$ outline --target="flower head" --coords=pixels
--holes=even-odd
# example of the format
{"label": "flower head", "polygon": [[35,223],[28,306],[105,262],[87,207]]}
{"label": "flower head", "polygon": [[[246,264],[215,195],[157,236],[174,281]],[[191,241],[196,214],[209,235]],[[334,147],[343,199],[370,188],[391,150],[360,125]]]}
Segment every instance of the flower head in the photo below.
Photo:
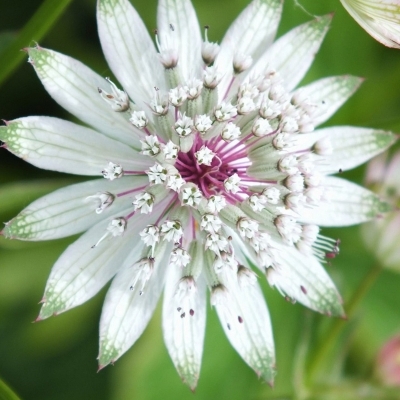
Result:
{"label": "flower head", "polygon": [[343,315],[340,296],[321,264],[338,253],[338,242],[319,234],[319,226],[349,225],[366,221],[383,211],[383,203],[371,192],[330,174],[355,167],[388,147],[395,139],[391,132],[355,127],[314,128],[326,121],[359,86],[361,79],[349,75],[322,79],[299,89],[295,89],[310,66],[332,19],[329,15],[299,26],[273,43],[281,13],[281,0],[253,0],[232,24],[219,46],[202,39],[196,15],[189,0],[159,0],[156,47],[129,0],[99,0],[97,14],[100,38],[105,56],[119,84],[104,79],[76,60],[39,46],[29,49],[29,59],[44,86],[54,99],[91,128],[49,117],[30,117],[17,119],[0,128],[0,137],[8,150],[39,167],[68,173],[102,177],[57,191],[32,203],[4,227],[3,236],[24,240],[46,240],[86,232],[59,257],[48,279],[39,320],[67,310],[88,300],[113,278],[104,303],[100,326],[100,367],[115,361],[138,339],[148,322],[164,287],[163,323],[165,343],[178,372],[191,388],[195,387],[199,376],[204,337],[207,289],[229,341],[249,365],[268,382],[273,382],[275,357],[270,317],[253,268],[258,269],[285,297],[328,315]]}
{"label": "flower head", "polygon": [[341,0],[343,5],[349,13],[363,29],[364,29],[374,38],[386,46],[399,49],[400,47],[400,2],[397,0]]}
{"label": "flower head", "polygon": [[400,163],[400,153],[396,153],[393,157],[389,158],[386,153],[372,160],[368,165],[366,180],[366,184],[370,187],[389,203],[391,207],[390,212],[380,216],[364,226],[362,231],[365,242],[370,250],[371,249],[382,266],[400,273],[400,250],[399,246],[400,236],[400,183],[399,179]]}

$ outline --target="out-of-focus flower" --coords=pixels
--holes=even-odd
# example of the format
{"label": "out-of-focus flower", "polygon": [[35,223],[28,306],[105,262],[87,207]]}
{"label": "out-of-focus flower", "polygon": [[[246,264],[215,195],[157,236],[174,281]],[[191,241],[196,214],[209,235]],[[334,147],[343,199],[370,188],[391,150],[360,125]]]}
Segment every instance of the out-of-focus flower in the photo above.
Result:
{"label": "out-of-focus flower", "polygon": [[363,226],[363,235],[368,246],[372,250],[383,267],[391,269],[400,272],[400,175],[400,153],[396,153],[389,161],[387,154],[377,157],[369,163],[367,171],[366,183],[392,206],[392,211]]}
{"label": "out-of-focus flower", "polygon": [[379,379],[383,384],[390,386],[400,386],[400,335],[396,335],[386,342],[383,346],[379,352],[376,363],[376,372]]}
{"label": "out-of-focus flower", "polygon": [[342,4],[359,25],[378,41],[386,46],[394,48],[400,48],[400,0],[341,0]]}
{"label": "out-of-focus flower", "polygon": [[366,222],[386,208],[374,193],[331,174],[355,167],[390,146],[396,137],[390,132],[349,126],[313,129],[327,120],[359,86],[361,79],[351,76],[336,76],[320,80],[299,89],[295,89],[310,66],[332,19],[328,15],[297,27],[273,43],[281,13],[282,0],[254,0],[231,25],[220,46],[202,40],[196,15],[189,0],[159,0],[158,12],[157,50],[137,13],[127,0],[99,0],[97,16],[101,43],[108,62],[123,90],[72,58],[40,47],[28,48],[29,60],[47,90],[59,103],[91,128],[49,117],[30,117],[17,119],[0,128],[0,137],[8,150],[41,168],[103,178],[61,189],[31,204],[4,227],[3,236],[23,240],[45,240],[86,232],[56,261],[45,290],[39,320],[65,311],[90,299],[114,276],[105,300],[100,325],[100,368],[118,359],[139,337],[149,321],[164,287],[163,328],[165,341],[174,364],[185,382],[195,388],[199,375],[205,327],[207,288],[228,339],[247,363],[267,382],[273,381],[275,358],[269,314],[253,269],[257,269],[287,298],[328,315],[343,316],[341,298],[321,263],[339,253],[337,241],[320,235],[318,226],[340,226]]}

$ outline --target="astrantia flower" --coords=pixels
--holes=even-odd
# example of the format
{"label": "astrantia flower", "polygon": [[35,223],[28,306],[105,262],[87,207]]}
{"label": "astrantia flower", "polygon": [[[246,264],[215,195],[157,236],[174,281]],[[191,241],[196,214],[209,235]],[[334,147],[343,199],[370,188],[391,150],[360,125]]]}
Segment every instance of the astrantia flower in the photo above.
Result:
{"label": "astrantia flower", "polygon": [[120,84],[114,85],[77,61],[59,53],[38,47],[28,49],[29,60],[50,95],[92,129],[50,117],[27,117],[8,122],[0,131],[0,137],[10,151],[39,167],[70,173],[102,177],[57,191],[34,202],[4,227],[3,236],[25,240],[41,240],[58,238],[86,231],[57,261],[48,280],[39,319],[63,312],[90,299],[113,277],[104,305],[100,325],[100,367],[116,360],[142,335],[164,287],[163,328],[166,346],[179,373],[187,384],[195,388],[199,374],[204,338],[207,291],[231,343],[249,365],[268,382],[273,381],[275,357],[269,316],[253,267],[287,298],[328,315],[344,315],[339,294],[320,263],[338,253],[338,242],[320,235],[318,226],[339,226],[364,222],[381,212],[384,206],[376,196],[365,189],[329,174],[355,167],[389,146],[394,140],[394,134],[372,129],[344,127],[313,129],[328,119],[359,86],[361,79],[350,76],[331,77],[294,90],[311,64],[332,19],[329,15],[299,26],[272,44],[281,14],[281,0],[255,0],[243,11],[230,28],[219,46],[202,39],[196,15],[189,0],[159,0],[156,47],[128,0],[99,0],[97,17],[101,43],[108,62]]}
{"label": "astrantia flower", "polygon": [[397,152],[393,157],[389,158],[387,154],[377,157],[368,164],[366,183],[392,206],[392,211],[371,222],[363,227],[363,236],[368,247],[374,254],[381,265],[394,271],[400,272],[400,184],[399,176],[400,166],[400,153]]}
{"label": "astrantia flower", "polygon": [[374,38],[386,46],[399,49],[400,47],[400,0],[341,0],[343,5],[349,13],[363,29],[364,29]]}

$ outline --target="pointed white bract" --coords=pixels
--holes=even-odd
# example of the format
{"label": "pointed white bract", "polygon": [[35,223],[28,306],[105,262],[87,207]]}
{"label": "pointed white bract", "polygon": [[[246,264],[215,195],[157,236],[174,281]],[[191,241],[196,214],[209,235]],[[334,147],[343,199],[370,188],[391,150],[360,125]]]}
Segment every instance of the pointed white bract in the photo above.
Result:
{"label": "pointed white bract", "polygon": [[314,129],[328,119],[356,90],[362,79],[350,76],[330,77],[296,89],[310,65],[328,28],[332,16],[321,17],[289,32],[273,43],[282,8],[282,0],[254,0],[236,19],[219,46],[208,41],[207,28],[203,42],[196,15],[190,0],[159,0],[155,45],[129,0],[98,0],[97,12],[100,40],[108,62],[119,83],[103,78],[70,57],[37,46],[28,50],[30,61],[50,96],[92,129],[49,117],[28,117],[10,121],[0,128],[0,139],[9,151],[41,168],[80,175],[91,175],[103,178],[66,187],[35,201],[3,228],[4,237],[33,241],[59,238],[78,233],[86,232],[63,253],[53,268],[45,289],[39,320],[75,307],[94,296],[109,280],[113,279],[105,299],[100,325],[100,368],[118,359],[139,338],[148,323],[165,286],[163,313],[164,340],[172,360],[183,381],[194,390],[199,379],[205,328],[207,291],[231,345],[257,374],[272,385],[275,372],[275,355],[269,314],[253,268],[257,268],[286,299],[299,302],[312,309],[328,315],[344,316],[340,296],[322,265],[339,254],[339,241],[322,236],[318,226],[342,226],[369,221],[387,210],[386,204],[367,190],[342,179],[328,176],[357,166],[389,147],[395,140],[395,134],[374,129],[346,127]]}
{"label": "pointed white bract", "polygon": [[363,29],[364,29],[374,38],[386,46],[398,49],[400,48],[400,5],[398,1],[388,0],[341,0],[343,5],[349,13]]}

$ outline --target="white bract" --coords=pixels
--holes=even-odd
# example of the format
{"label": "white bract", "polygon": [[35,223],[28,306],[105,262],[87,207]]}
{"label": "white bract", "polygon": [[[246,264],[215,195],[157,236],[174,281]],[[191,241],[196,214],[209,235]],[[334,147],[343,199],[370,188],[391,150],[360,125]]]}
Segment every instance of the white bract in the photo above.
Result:
{"label": "white bract", "polygon": [[341,0],[343,5],[349,13],[363,29],[364,29],[374,38],[386,46],[394,48],[400,49],[400,2],[397,0]]}
{"label": "white bract", "polygon": [[[351,225],[369,220],[385,211],[385,206],[376,195],[341,178],[328,176],[358,166],[394,143],[396,135],[379,130],[346,126],[318,129],[356,90],[362,79],[347,75],[325,78],[296,90],[308,69],[328,29],[331,16],[325,16],[299,26],[273,42],[282,10],[282,0],[253,0],[233,23],[219,45],[202,39],[196,15],[189,0],[159,0],[156,46],[129,0],[98,0],[98,25],[101,44],[111,70],[118,80],[119,89],[78,61],[54,51],[37,46],[29,49],[29,60],[46,89],[57,102],[91,128],[50,117],[27,117],[10,121],[0,128],[0,137],[9,151],[38,167],[61,172],[100,177],[55,192],[32,203],[4,227],[2,234],[8,238],[34,241],[85,233],[61,255],[49,276],[39,320],[66,311],[88,300],[112,279],[101,316],[99,365],[103,367],[117,360],[140,337],[150,319],[164,286],[163,328],[166,345],[180,376],[193,389],[199,377],[205,329],[206,302],[208,290],[229,341],[242,357],[265,381],[273,383],[275,359],[270,317],[253,269],[258,269],[285,297],[328,315],[343,316],[340,295],[321,264],[338,253],[338,241],[321,236],[317,227]],[[111,94],[104,92],[104,85],[110,85]]]}

